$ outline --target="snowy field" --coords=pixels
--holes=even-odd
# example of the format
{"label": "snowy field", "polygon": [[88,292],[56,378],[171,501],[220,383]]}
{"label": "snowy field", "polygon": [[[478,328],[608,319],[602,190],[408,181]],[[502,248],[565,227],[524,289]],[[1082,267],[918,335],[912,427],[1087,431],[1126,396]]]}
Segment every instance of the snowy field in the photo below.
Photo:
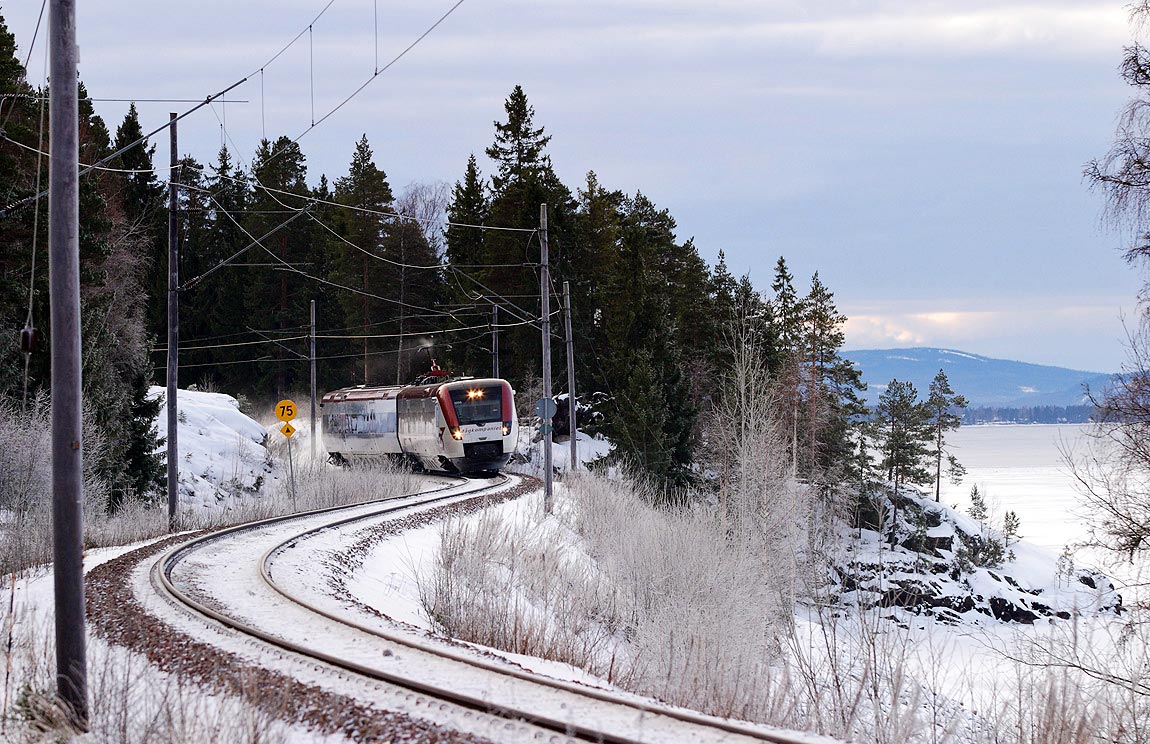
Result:
{"label": "snowy field", "polygon": [[958,487],[944,481],[941,491],[941,500],[964,511],[970,507],[970,487],[977,485],[1000,520],[1007,510],[1016,511],[1022,522],[1021,536],[1028,541],[1058,554],[1065,546],[1083,538],[1086,531],[1078,509],[1079,500],[1062,455],[1062,449],[1080,446],[1091,426],[1086,424],[1070,425],[987,425],[963,427],[947,436],[954,454],[969,472]]}

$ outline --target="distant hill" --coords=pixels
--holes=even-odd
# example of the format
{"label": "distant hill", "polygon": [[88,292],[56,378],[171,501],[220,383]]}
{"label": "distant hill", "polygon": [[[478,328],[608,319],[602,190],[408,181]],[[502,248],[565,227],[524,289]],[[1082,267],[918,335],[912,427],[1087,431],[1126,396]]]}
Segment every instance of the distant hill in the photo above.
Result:
{"label": "distant hill", "polygon": [[953,350],[934,348],[907,348],[903,349],[845,351],[843,355],[855,363],[868,385],[867,402],[873,406],[891,379],[913,382],[922,398],[926,397],[930,382],[940,369],[944,369],[954,391],[966,396],[972,408],[1018,408],[1079,406],[1085,404],[1084,385],[1095,391],[1103,390],[1111,375],[1106,373],[1083,371],[986,357]]}

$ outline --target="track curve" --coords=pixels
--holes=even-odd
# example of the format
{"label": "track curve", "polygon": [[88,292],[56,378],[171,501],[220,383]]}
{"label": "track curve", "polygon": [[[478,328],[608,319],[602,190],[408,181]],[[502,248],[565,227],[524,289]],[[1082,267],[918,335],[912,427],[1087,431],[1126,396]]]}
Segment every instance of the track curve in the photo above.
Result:
{"label": "track curve", "polygon": [[533,490],[533,483],[513,476],[490,481],[461,481],[436,490],[369,505],[333,508],[237,526],[191,539],[167,551],[150,568],[151,583],[166,598],[234,631],[291,654],[318,661],[337,670],[402,688],[482,715],[503,717],[512,726],[530,727],[508,738],[538,739],[547,732],[576,740],[632,744],[660,742],[771,742],[775,744],[811,744],[810,734],[790,734],[674,708],[634,695],[549,678],[508,663],[379,624],[371,624],[323,607],[276,578],[322,554],[307,545],[325,534],[329,538],[412,515],[448,508],[512,491]]}

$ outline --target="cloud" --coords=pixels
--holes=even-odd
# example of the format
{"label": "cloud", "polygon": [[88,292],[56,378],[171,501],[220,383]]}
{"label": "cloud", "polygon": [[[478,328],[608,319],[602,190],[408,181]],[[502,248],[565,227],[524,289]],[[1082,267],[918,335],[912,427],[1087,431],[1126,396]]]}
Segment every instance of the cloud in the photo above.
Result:
{"label": "cloud", "polygon": [[968,301],[900,301],[843,309],[848,317],[845,329],[847,348],[889,348],[921,346],[951,348],[994,356],[1089,369],[1117,369],[1121,359],[1122,322],[1120,306],[1104,298],[1083,297],[1067,301],[1054,297],[1042,298],[1002,298],[979,303]]}

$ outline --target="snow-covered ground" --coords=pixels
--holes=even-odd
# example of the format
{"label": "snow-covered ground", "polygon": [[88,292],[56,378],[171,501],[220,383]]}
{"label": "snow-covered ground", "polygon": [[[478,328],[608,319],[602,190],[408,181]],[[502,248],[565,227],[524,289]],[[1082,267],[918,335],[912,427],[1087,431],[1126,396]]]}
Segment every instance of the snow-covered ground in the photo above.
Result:
{"label": "snow-covered ground", "polygon": [[[1086,433],[1083,426],[984,426],[964,428],[950,436],[956,454],[970,471],[961,486],[943,484],[942,503],[967,509],[973,483],[988,497],[996,520],[1010,509],[1021,517],[1023,538],[1029,543],[1012,546],[1015,555],[1001,571],[1017,583],[1017,599],[1032,600],[1024,590],[1041,590],[1057,604],[1087,610],[1099,593],[1059,580],[1058,554],[1084,534],[1076,493],[1061,456],[1060,445],[1072,446]],[[945,710],[959,721],[957,742],[976,741],[986,707],[1005,694],[1018,694],[1009,682],[1021,667],[1001,654],[1054,639],[1070,625],[1047,619],[1024,628],[987,621],[984,614],[954,625],[933,622],[910,613],[901,613],[897,639],[912,651],[907,656],[908,671],[926,685],[935,702],[934,711]],[[266,428],[240,412],[234,397],[218,394],[180,390],[181,492],[184,508],[210,510],[263,488],[270,481],[286,477],[285,442],[277,424]],[[432,572],[440,539],[440,527],[428,525],[378,544],[348,585],[358,599],[401,622],[431,631],[436,627],[424,608],[420,586]],[[27,639],[30,625],[44,626],[50,615],[50,575],[35,572],[16,583],[17,616]],[[495,507],[509,523],[535,522],[553,539],[577,545],[577,535],[555,519],[536,522],[539,498],[529,497]],[[1114,648],[1117,627],[1113,616],[1088,616],[1073,622],[1074,638],[1089,638],[1103,655]],[[587,684],[608,684],[570,665],[505,654],[511,660],[551,676]],[[542,461],[534,427],[523,426],[520,440],[521,470],[537,474]],[[986,597],[1005,590],[1001,577],[981,568],[970,577],[969,589]],[[969,532],[978,528],[970,519],[946,509],[943,523],[929,532],[930,539],[944,538],[957,527]],[[796,637],[807,637],[811,649],[819,645],[820,619],[804,610],[796,616]],[[579,435],[579,461],[586,463],[610,453],[610,442]],[[293,423],[300,430],[293,442],[297,465],[308,458],[307,417]],[[556,469],[567,470],[568,444],[560,441],[554,448]],[[88,554],[88,561],[98,561],[119,554],[114,550]],[[115,660],[117,651],[96,645],[97,653]],[[294,741],[308,738],[300,731],[280,731]],[[165,434],[166,411],[159,415],[160,434]],[[562,501],[565,492],[560,482],[557,493]],[[877,535],[871,547],[880,551]],[[208,700],[208,709],[222,705]]]}

